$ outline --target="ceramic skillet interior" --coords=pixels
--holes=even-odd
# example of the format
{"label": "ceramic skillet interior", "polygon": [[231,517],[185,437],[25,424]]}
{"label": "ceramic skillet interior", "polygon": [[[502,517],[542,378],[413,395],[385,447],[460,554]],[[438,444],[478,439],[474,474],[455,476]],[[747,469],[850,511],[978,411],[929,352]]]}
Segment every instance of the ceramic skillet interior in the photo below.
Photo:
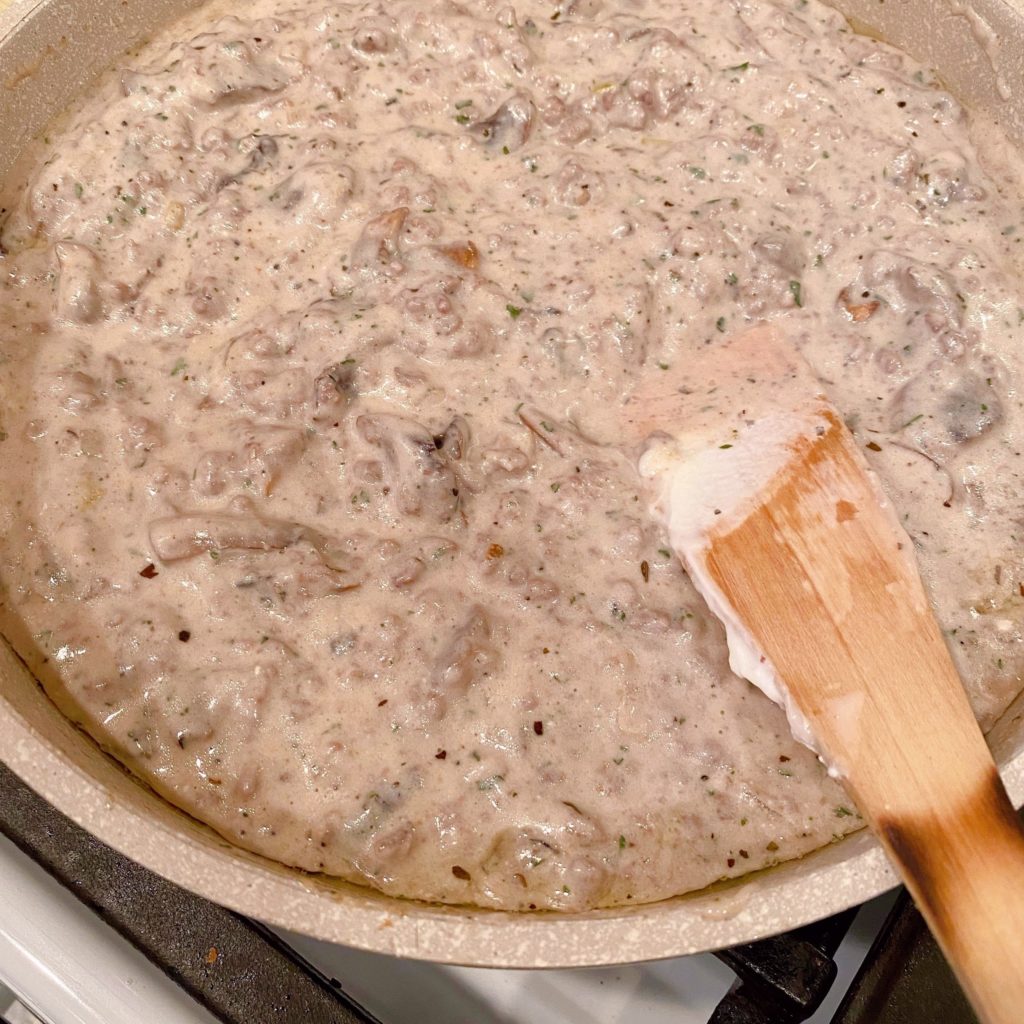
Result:
{"label": "ceramic skillet interior", "polygon": [[[584,966],[663,958],[723,947],[787,930],[868,899],[895,884],[895,876],[869,834],[858,833],[806,857],[702,892],[643,906],[578,914],[509,914],[469,908],[442,907],[401,900],[295,870],[237,849],[136,781],[58,712],[7,646],[0,639],[0,757],[32,787],[70,817],[116,849],[180,885],[239,912],[314,937],[396,955],[481,966],[524,967]],[[0,0],[0,179],[8,173],[22,147],[94,77],[128,48],[197,0]],[[995,120],[1016,141],[1024,140],[1024,0],[899,0],[842,0],[835,4],[862,30],[882,37],[936,68],[949,87],[977,113]],[[1024,802],[1024,699],[1015,700],[989,736],[1014,802]]]}

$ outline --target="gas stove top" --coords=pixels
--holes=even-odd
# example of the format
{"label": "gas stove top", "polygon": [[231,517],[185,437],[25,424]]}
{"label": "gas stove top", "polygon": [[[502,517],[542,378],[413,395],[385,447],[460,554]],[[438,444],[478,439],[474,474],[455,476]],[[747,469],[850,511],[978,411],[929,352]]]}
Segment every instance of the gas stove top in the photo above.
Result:
{"label": "gas stove top", "polygon": [[925,1024],[966,1024],[974,1019],[919,916],[905,894],[885,896],[858,909],[779,937],[707,955],[618,967],[556,971],[512,971],[451,967],[391,958],[277,932],[195,897],[120,856],[57,813],[0,764],[0,876],[0,1019],[12,1024],[214,1024],[421,1024],[425,1021],[459,1024],[614,1024]]}

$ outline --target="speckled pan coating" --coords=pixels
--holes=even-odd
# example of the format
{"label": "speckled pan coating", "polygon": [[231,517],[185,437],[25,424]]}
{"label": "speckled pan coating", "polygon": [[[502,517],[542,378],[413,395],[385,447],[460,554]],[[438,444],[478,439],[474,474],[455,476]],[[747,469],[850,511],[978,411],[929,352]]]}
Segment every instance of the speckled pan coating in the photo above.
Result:
{"label": "speckled pan coating", "polygon": [[[863,901],[894,885],[897,878],[870,837],[860,833],[802,859],[715,889],[637,908],[572,915],[517,915],[434,906],[392,899],[363,889],[307,875],[234,848],[139,784],[56,711],[5,644],[0,647],[0,755],[24,780],[74,820],[123,853],[182,886],[243,913],[318,938],[391,954],[455,963],[509,967],[583,966],[669,957],[745,942],[797,926]],[[185,0],[0,0],[0,176],[6,173],[24,142],[116,55],[192,3]],[[911,0],[885,5],[876,0],[852,0],[835,5],[872,31],[937,67],[954,93],[999,121],[1014,138],[1024,139],[1024,1],[977,0],[966,14],[943,0]],[[989,736],[1014,803],[1024,802],[1024,698],[1017,698]]]}

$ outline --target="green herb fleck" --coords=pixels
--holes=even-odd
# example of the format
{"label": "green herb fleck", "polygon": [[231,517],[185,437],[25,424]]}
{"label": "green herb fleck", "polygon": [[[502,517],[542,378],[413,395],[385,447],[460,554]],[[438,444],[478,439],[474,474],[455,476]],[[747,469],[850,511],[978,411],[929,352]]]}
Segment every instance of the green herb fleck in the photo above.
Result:
{"label": "green herb fleck", "polygon": [[177,376],[185,370],[187,364],[185,359],[181,356],[175,363],[170,373],[171,376]]}
{"label": "green herb fleck", "polygon": [[720,316],[716,321],[716,327],[718,331],[724,333],[726,329],[726,319],[724,316]]}
{"label": "green herb fleck", "polygon": [[620,834],[618,838],[618,846],[620,850],[625,848],[627,844],[627,841],[624,835]]}
{"label": "green herb fleck", "polygon": [[510,316],[513,320],[517,319],[522,313],[522,308],[511,304],[507,304],[506,309]]}
{"label": "green herb fleck", "polygon": [[840,805],[835,808],[835,816],[840,818],[852,816],[854,812],[842,805]]}
{"label": "green herb fleck", "polygon": [[802,297],[802,286],[800,281],[792,280],[789,283],[789,290],[793,296],[795,304],[798,308],[803,306]]}

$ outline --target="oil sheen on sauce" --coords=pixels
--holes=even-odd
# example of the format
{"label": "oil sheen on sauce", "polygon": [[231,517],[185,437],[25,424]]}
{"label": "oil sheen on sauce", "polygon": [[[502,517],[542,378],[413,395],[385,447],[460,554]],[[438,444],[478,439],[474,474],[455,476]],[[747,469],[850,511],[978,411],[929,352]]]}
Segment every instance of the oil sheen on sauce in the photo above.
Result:
{"label": "oil sheen on sauce", "polygon": [[979,156],[965,113],[928,72],[815,3],[614,0],[349,3],[255,0],[243,15],[203,7],[131,55],[39,142],[0,202],[0,471],[3,475],[0,625],[61,708],[159,792],[239,845],[312,871],[330,872],[397,895],[502,908],[575,910],[655,900],[806,853],[861,825],[854,806],[788,729],[783,712],[729,669],[724,634],[669,551],[635,468],[640,450],[617,430],[625,394],[749,323],[779,320],[850,423],[914,543],[929,593],[981,722],[989,726],[1021,686],[1020,301],[1013,275],[1024,223],[1013,161]]}

